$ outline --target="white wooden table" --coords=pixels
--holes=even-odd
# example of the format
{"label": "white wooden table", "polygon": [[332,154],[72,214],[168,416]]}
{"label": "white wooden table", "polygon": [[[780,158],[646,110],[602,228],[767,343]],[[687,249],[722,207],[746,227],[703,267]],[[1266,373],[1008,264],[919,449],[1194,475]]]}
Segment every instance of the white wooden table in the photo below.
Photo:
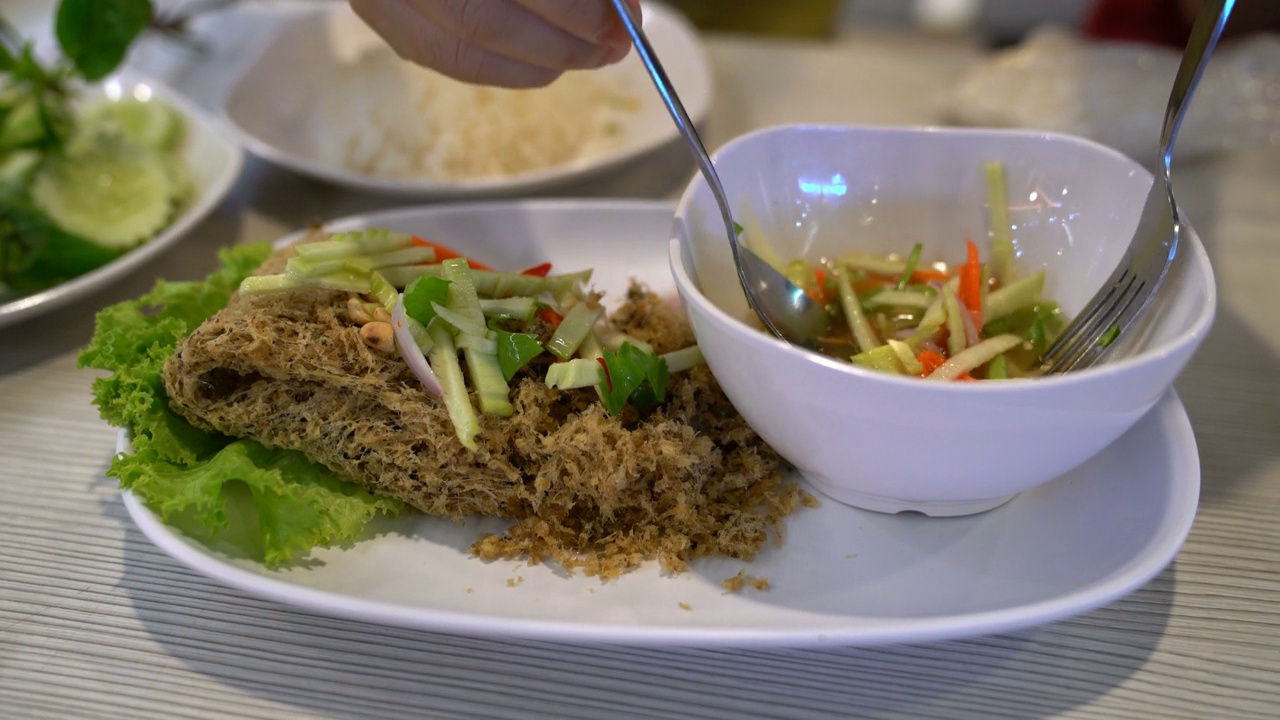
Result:
{"label": "white wooden table", "polygon": [[[1179,194],[1215,261],[1222,301],[1215,330],[1178,385],[1200,443],[1204,480],[1200,512],[1187,544],[1173,564],[1148,585],[1109,606],[1076,618],[1008,635],[916,646],[818,651],[646,649],[485,640],[374,626],[316,616],[245,596],[194,574],[152,547],[128,519],[113,481],[103,476],[116,437],[88,403],[92,373],[75,368],[75,353],[90,337],[93,310],[147,290],[156,277],[197,278],[211,269],[219,245],[282,234],[306,222],[387,204],[309,182],[251,160],[231,197],[185,241],[131,277],[68,308],[0,332],[0,718],[556,717],[1197,718],[1276,717],[1280,706],[1280,314],[1275,311],[1280,261],[1280,147],[1270,145],[1179,169]],[[750,128],[785,121],[931,123],[934,97],[979,56],[971,44],[903,35],[856,32],[836,43],[813,45],[720,37],[707,39],[719,91],[705,137],[713,147]],[[565,189],[556,194],[673,197],[691,168],[678,147],[596,186]],[[210,90],[192,79],[192,94]]]}

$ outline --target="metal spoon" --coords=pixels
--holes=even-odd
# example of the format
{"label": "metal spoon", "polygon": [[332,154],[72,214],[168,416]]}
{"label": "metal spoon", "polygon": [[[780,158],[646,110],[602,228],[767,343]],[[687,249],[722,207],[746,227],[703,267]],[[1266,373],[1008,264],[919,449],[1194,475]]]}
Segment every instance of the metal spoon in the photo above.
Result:
{"label": "metal spoon", "polygon": [[764,325],[773,335],[792,344],[807,347],[815,346],[817,337],[827,329],[830,321],[825,310],[775,268],[738,240],[738,231],[722,185],[704,146],[646,36],[631,14],[625,0],[612,0],[616,9],[671,116],[694,156],[699,168],[714,196],[724,223],[738,276],[749,304]]}

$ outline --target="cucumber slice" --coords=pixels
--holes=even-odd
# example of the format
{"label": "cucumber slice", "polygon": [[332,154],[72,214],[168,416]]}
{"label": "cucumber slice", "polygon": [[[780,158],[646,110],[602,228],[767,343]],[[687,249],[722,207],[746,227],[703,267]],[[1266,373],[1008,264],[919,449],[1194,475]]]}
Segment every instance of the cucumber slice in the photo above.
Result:
{"label": "cucumber slice", "polygon": [[142,149],[122,138],[94,133],[67,147],[64,155],[51,158],[40,167],[32,182],[31,197],[34,203],[62,228],[110,248],[125,249],[152,237],[166,225],[172,212],[174,187],[166,164],[159,154]]}
{"label": "cucumber slice", "polygon": [[161,158],[172,187],[171,192],[171,199],[175,209],[179,210],[187,206],[196,198],[197,188],[185,158],[173,153],[164,153]]}
{"label": "cucumber slice", "polygon": [[117,130],[130,140],[146,148],[165,151],[175,148],[181,134],[182,122],[177,112],[170,105],[156,100],[140,101],[134,98],[127,97],[114,101],[103,101],[88,108],[82,118],[86,131],[92,132],[101,128]]}
{"label": "cucumber slice", "polygon": [[15,194],[27,186],[39,165],[41,160],[41,155],[39,151],[31,150],[18,150],[5,154],[0,152],[0,191]]}

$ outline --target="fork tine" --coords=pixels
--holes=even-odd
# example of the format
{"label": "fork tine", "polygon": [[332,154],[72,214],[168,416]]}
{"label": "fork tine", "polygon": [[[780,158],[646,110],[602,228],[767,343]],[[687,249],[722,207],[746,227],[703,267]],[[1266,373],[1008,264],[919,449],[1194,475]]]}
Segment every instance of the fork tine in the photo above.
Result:
{"label": "fork tine", "polygon": [[[1181,228],[1170,213],[1157,215],[1144,212],[1133,242],[1126,251],[1108,281],[1090,303],[1043,355],[1040,367],[1045,374],[1059,373],[1091,365],[1110,348],[1117,335],[1123,334],[1149,304],[1175,260],[1180,257],[1178,250]],[[1155,185],[1147,200],[1149,204],[1158,200],[1160,189]]]}
{"label": "fork tine", "polygon": [[1046,373],[1060,372],[1074,365],[1082,354],[1104,334],[1115,318],[1132,300],[1132,290],[1139,277],[1132,272],[1126,256],[1106,284],[1106,292],[1096,296],[1049,348],[1042,357],[1042,367]]}
{"label": "fork tine", "polygon": [[1096,313],[1088,324],[1089,333],[1075,333],[1076,340],[1051,358],[1046,352],[1046,362],[1051,363],[1045,372],[1066,372],[1082,364],[1087,366],[1108,349],[1117,336],[1124,332],[1150,300],[1149,283],[1135,274],[1130,274],[1127,282],[1118,294],[1108,293],[1107,297],[1111,299],[1104,311]]}
{"label": "fork tine", "polygon": [[1125,291],[1127,284],[1132,282],[1128,267],[1120,267],[1108,282],[1106,293],[1097,297],[1085,308],[1081,312],[1076,322],[1064,332],[1045,354],[1046,358],[1055,357],[1076,344],[1079,339],[1092,334],[1098,317],[1107,315],[1117,294]]}
{"label": "fork tine", "polygon": [[1144,281],[1138,281],[1131,287],[1131,291],[1121,303],[1117,303],[1114,320],[1111,324],[1102,326],[1102,334],[1095,342],[1082,346],[1080,352],[1064,370],[1069,370],[1081,364],[1087,366],[1092,364],[1096,358],[1105,352],[1136,318],[1142,308],[1152,298],[1152,293],[1145,292],[1148,284]]}

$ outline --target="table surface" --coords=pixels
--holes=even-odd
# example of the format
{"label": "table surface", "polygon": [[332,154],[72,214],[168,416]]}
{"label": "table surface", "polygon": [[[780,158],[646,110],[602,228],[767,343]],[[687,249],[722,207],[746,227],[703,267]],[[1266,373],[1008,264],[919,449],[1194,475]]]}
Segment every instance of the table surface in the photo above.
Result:
{"label": "table surface", "polygon": [[[470,638],[368,625],[299,612],[233,591],[189,571],[153,547],[127,517],[114,481],[103,476],[116,436],[88,403],[92,372],[75,369],[75,354],[92,333],[91,309],[139,295],[158,277],[196,279],[213,267],[216,248],[233,241],[276,237],[309,221],[390,204],[305,180],[251,159],[230,197],[181,244],[87,301],[0,331],[0,709],[4,717],[750,717],[754,716],[1175,718],[1272,717],[1280,705],[1280,457],[1280,313],[1274,312],[1275,278],[1280,272],[1280,147],[1269,146],[1221,155],[1177,169],[1178,190],[1214,261],[1221,297],[1215,330],[1177,385],[1200,444],[1203,485],[1199,513],[1184,549],[1158,577],[1125,598],[1082,616],[1010,634],[920,645],[825,650],[632,648]],[[713,147],[748,129],[786,121],[926,124],[936,122],[936,97],[982,54],[974,43],[893,32],[855,31],[835,42],[811,43],[712,36],[706,39],[718,91],[705,136]],[[644,160],[588,187],[559,189],[557,195],[673,198],[692,170],[679,147]],[[206,103],[217,104],[217,72],[187,72],[177,86]]]}

